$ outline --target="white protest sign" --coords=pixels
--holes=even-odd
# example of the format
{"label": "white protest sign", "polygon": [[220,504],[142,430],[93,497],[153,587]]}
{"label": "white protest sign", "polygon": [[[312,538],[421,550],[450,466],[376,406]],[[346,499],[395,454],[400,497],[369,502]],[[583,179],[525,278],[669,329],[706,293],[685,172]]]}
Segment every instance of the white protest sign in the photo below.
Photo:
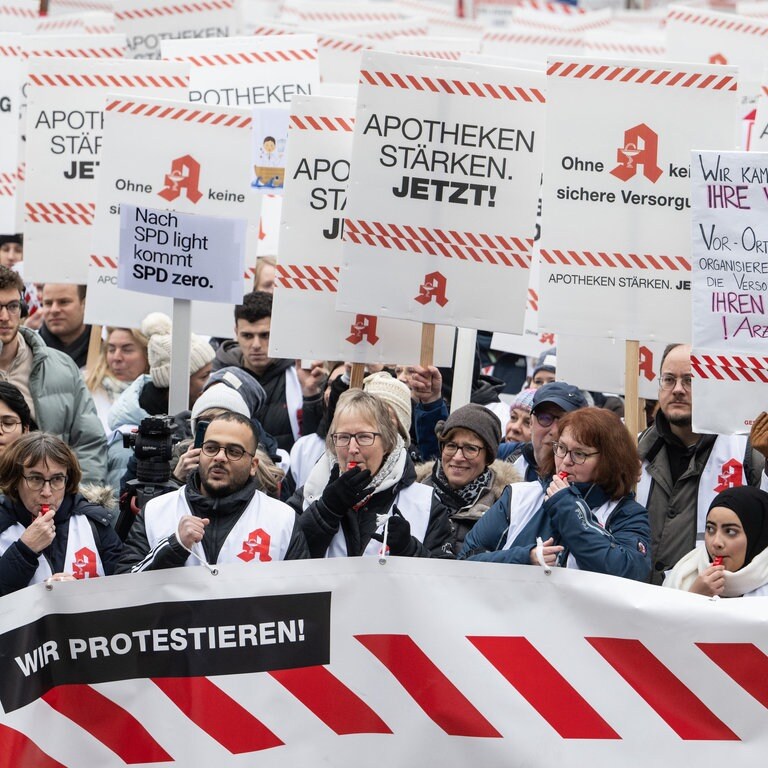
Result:
{"label": "white protest sign", "polygon": [[[114,3],[110,0],[48,0],[48,11],[50,17],[55,17],[66,14],[77,14],[81,17],[92,13],[105,12],[111,13]],[[87,9],[86,13],[82,12]]]}
{"label": "white protest sign", "polygon": [[535,29],[521,24],[512,23],[499,30],[490,30],[482,37],[482,54],[494,56],[513,56],[518,59],[540,61],[545,61],[550,54],[566,55],[577,54],[583,50],[584,38],[580,32]]}
{"label": "white protest sign", "polygon": [[481,46],[480,41],[467,38],[438,38],[430,36],[396,37],[386,40],[376,42],[375,50],[389,51],[411,55],[415,55],[455,61],[462,59],[464,53],[479,53]]}
{"label": "white protest sign", "polygon": [[677,342],[690,340],[690,257],[689,174],[690,148],[735,147],[736,69],[662,62],[646,63],[558,57],[549,61],[547,88],[547,149],[543,180],[540,323],[545,328],[574,335],[649,340],[674,338]]}
{"label": "white protest sign", "polygon": [[118,288],[179,299],[232,303],[239,303],[242,299],[245,241],[247,222],[243,219],[227,219],[139,207],[123,203],[120,212],[120,245],[118,269]]}
{"label": "white protest sign", "polygon": [[606,8],[591,10],[585,8],[583,3],[577,6],[569,3],[557,2],[527,2],[523,1],[515,3],[513,11],[513,22],[542,30],[548,29],[560,31],[583,31],[608,26],[611,22],[611,11]]}
{"label": "white protest sign", "polygon": [[19,150],[21,87],[22,83],[21,35],[14,33],[0,33],[0,135],[3,139],[0,143],[0,233],[11,234],[17,232],[16,207],[16,196]]}
{"label": "white protest sign", "polygon": [[[755,151],[768,151],[768,85],[762,85],[761,92],[757,102],[756,113],[749,149]],[[768,83],[768,72],[763,79],[763,83]]]}
{"label": "white protest sign", "polygon": [[429,34],[435,36],[447,36],[466,37],[472,39],[480,40],[486,31],[486,26],[469,19],[451,18],[447,16],[430,16],[427,18]]}
{"label": "white protest sign", "polygon": [[27,116],[25,211],[25,278],[38,281],[86,284],[103,138],[103,113],[106,93],[117,90],[149,97],[185,98],[188,86],[188,65],[183,63],[73,58],[30,58]]}
{"label": "white protest sign", "polygon": [[11,32],[28,33],[34,30],[39,16],[40,0],[0,0],[0,27],[3,32]]}
{"label": "white protest sign", "polygon": [[362,51],[373,49],[373,41],[360,36],[324,31],[318,37],[318,53],[321,76],[324,82],[352,83],[356,86],[362,57]]}
{"label": "white protest sign", "polygon": [[[420,360],[421,326],[417,323],[356,313],[337,312],[335,307],[352,143],[356,104],[352,100],[320,97],[296,97],[292,103],[286,166],[286,192],[284,197],[279,256],[270,340],[270,355],[281,358],[335,359],[361,363],[371,362],[412,364]],[[436,336],[435,365],[451,365],[453,329],[440,329]]]}
{"label": "white protest sign", "polygon": [[384,22],[360,22],[339,24],[335,29],[348,34],[354,34],[380,41],[407,36],[426,36],[429,32],[426,19],[422,17],[411,17],[403,19]]}
{"label": "white protest sign", "polygon": [[384,22],[395,21],[407,18],[410,14],[404,12],[394,4],[383,2],[324,2],[316,0],[293,0],[283,5],[279,21],[287,23],[307,23],[317,27],[331,27],[335,29],[344,24],[364,22]]}
{"label": "white protest sign", "polygon": [[168,0],[113,0],[117,30],[126,34],[131,58],[160,59],[161,41],[167,39],[191,39],[228,37],[237,34],[240,21],[239,0],[207,0],[197,3],[174,4]]}
{"label": "white protest sign", "polygon": [[765,385],[768,381],[768,356],[765,349],[768,336],[768,228],[768,153],[742,152],[738,153],[691,151],[693,219],[693,342],[692,365],[695,381],[693,424],[695,430],[729,434],[748,431],[753,419],[764,409]]}
{"label": "white protest sign", "polygon": [[740,15],[768,18],[768,4],[763,0],[749,0],[745,2],[736,2],[735,12]]}
{"label": "white protest sign", "polygon": [[659,31],[646,31],[634,30],[620,31],[609,27],[584,31],[584,56],[603,56],[609,58],[618,58],[644,60],[657,60],[665,58],[667,54],[664,34]]}
{"label": "white protest sign", "polygon": [[[98,182],[97,213],[94,227],[88,283],[87,321],[95,323],[137,328],[149,309],[134,293],[118,289],[116,283],[119,242],[119,213],[121,203],[217,217],[247,219],[246,265],[255,265],[261,197],[250,195],[249,170],[251,116],[248,111],[217,107],[200,108],[185,102],[110,95],[104,114],[104,153]],[[208,335],[228,335],[232,325],[231,308],[224,304],[193,303],[193,330]],[[253,274],[244,274],[243,293],[249,291]],[[152,308],[165,308],[167,304],[153,301]]]}
{"label": "white protest sign", "polygon": [[519,332],[522,328],[543,151],[543,78],[541,73],[373,52],[364,53],[359,90],[338,309],[460,327]]}

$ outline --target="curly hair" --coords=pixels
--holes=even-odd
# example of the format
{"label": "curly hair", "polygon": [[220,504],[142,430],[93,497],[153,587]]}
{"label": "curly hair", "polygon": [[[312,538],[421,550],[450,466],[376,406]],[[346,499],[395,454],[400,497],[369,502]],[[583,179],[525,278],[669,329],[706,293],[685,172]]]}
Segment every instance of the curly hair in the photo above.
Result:
{"label": "curly hair", "polygon": [[255,323],[265,318],[270,318],[272,315],[272,310],[273,298],[272,294],[264,291],[252,291],[244,296],[242,304],[236,305],[234,312],[235,324],[239,320],[243,320],[249,323]]}
{"label": "curly hair", "polygon": [[4,266],[0,265],[0,290],[4,290],[13,289],[21,295],[23,295],[25,287],[22,278],[16,271]]}

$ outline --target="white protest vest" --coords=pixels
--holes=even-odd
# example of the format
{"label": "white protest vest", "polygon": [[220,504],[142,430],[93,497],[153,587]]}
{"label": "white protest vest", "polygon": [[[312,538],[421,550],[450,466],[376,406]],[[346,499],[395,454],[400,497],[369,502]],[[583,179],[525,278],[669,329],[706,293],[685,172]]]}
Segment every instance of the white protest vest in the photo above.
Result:
{"label": "white protest vest", "polygon": [[533,516],[541,507],[546,500],[546,494],[540,482],[534,481],[525,483],[516,483],[511,486],[511,494],[509,516],[510,521],[505,544],[501,549],[509,549],[517,537],[529,522]]}
{"label": "white protest vest", "polygon": [[[747,484],[742,462],[746,453],[747,439],[745,435],[719,435],[715,441],[699,481],[697,497],[696,540],[697,546],[703,546],[703,542],[706,517],[710,504],[717,494],[728,488],[741,486]],[[647,472],[647,461],[642,463],[642,474],[637,489],[636,499],[642,505],[646,507],[654,478]]]}
{"label": "white protest vest", "polygon": [[[606,523],[610,516],[621,500],[609,500],[609,501],[597,508],[592,510],[592,514],[596,517],[601,527],[605,528]],[[566,564],[568,568],[580,569],[576,560],[573,554],[569,552]]]}
{"label": "white protest vest", "polygon": [[[284,559],[289,547],[295,522],[295,513],[292,508],[256,490],[251,500],[229,533],[218,555],[216,563],[247,562],[265,562]],[[161,541],[176,533],[181,516],[192,514],[185,498],[185,489],[181,488],[176,492],[159,496],[147,503],[144,511],[147,537],[150,551]],[[192,550],[201,560],[207,561],[201,541],[192,546]],[[198,566],[201,562],[190,555],[185,561],[184,566]]]}
{"label": "white protest vest", "polygon": [[286,404],[294,440],[298,439],[300,435],[300,427],[298,417],[298,412],[303,408],[303,397],[300,383],[296,371],[295,366],[291,366],[285,370],[285,382]]}
{"label": "white protest vest", "polygon": [[[69,517],[68,528],[67,544],[63,573],[71,573],[77,579],[94,578],[105,575],[103,566],[94,537],[92,527],[86,516],[78,514]],[[4,554],[10,546],[22,536],[26,529],[19,522],[4,531],[0,536],[0,557]],[[50,564],[44,555],[40,554],[38,558],[38,566],[29,584],[42,583],[53,575]]]}
{"label": "white protest vest", "polygon": [[[398,493],[388,513],[391,517],[392,508],[396,505],[404,518],[409,522],[412,536],[423,543],[427,530],[431,512],[432,494],[432,487],[418,483],[414,483]],[[325,557],[347,557],[346,543],[343,531],[341,527],[334,536],[326,553]],[[363,551],[363,556],[378,556],[382,543],[372,538]],[[379,534],[384,532],[384,523],[376,529]]]}

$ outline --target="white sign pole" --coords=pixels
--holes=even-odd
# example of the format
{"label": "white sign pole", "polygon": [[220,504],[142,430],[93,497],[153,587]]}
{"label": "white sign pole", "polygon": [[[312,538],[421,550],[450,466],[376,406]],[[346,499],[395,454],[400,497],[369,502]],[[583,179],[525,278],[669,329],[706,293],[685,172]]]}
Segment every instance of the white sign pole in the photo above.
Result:
{"label": "white sign pole", "polygon": [[476,329],[459,328],[457,338],[454,366],[454,375],[451,400],[451,411],[469,403],[471,394],[472,380],[477,333]]}
{"label": "white sign pole", "polygon": [[188,409],[189,393],[189,373],[191,346],[191,301],[187,299],[180,299],[174,298],[172,314],[172,342],[169,399],[169,414],[175,414]]}

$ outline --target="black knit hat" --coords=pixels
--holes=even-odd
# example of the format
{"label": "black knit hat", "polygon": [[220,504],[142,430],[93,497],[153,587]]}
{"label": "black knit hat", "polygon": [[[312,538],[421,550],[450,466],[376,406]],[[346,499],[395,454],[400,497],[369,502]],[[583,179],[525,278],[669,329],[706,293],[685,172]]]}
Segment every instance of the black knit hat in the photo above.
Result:
{"label": "black knit hat", "polygon": [[459,408],[450,414],[447,420],[438,422],[434,429],[440,441],[444,441],[444,435],[448,435],[453,429],[465,429],[474,432],[484,443],[486,450],[486,463],[491,464],[496,458],[501,438],[501,422],[494,412],[483,406],[476,404],[469,404]]}

